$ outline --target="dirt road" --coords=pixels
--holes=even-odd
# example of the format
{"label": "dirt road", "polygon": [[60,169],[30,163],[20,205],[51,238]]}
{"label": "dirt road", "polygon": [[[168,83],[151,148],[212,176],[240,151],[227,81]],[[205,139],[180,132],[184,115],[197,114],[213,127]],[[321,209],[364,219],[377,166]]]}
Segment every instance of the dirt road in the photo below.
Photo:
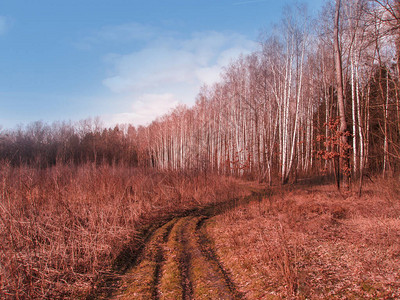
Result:
{"label": "dirt road", "polygon": [[149,234],[143,247],[137,255],[134,265],[122,278],[122,286],[108,299],[221,299],[243,299],[242,295],[238,291],[230,278],[230,274],[225,270],[214,251],[212,242],[206,234],[205,225],[212,217],[239,205],[252,201],[256,201],[262,196],[253,192],[253,195],[244,199],[238,199],[212,205],[205,208],[190,211],[184,215],[175,217],[154,230]]}

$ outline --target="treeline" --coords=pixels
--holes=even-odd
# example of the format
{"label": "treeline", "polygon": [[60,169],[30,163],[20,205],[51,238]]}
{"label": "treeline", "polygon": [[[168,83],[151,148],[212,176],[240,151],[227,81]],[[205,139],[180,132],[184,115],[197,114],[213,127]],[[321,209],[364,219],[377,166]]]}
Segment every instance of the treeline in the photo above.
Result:
{"label": "treeline", "polygon": [[40,121],[30,124],[25,127],[20,127],[15,130],[10,130],[1,132],[0,139],[0,158],[5,160],[13,166],[28,165],[43,168],[52,166],[60,163],[77,165],[90,163],[103,164],[122,164],[132,166],[138,166],[138,159],[136,145],[136,129],[131,126],[117,126],[114,128],[104,129],[98,120],[86,119],[75,124],[69,123],[55,123],[51,125],[46,124]]}
{"label": "treeline", "polygon": [[[400,3],[396,1],[374,1],[352,0],[341,3],[339,34],[341,58],[342,62],[346,120],[348,125],[346,132],[341,133],[338,120],[337,87],[334,59],[334,3],[328,3],[317,20],[311,20],[301,8],[293,12],[287,11],[280,25],[262,41],[260,50],[237,60],[225,68],[220,82],[203,88],[198,95],[196,105],[190,109],[180,107],[168,115],[152,123],[148,128],[150,159],[159,168],[192,169],[223,174],[234,174],[269,181],[278,176],[284,184],[291,177],[324,173],[334,173],[343,149],[348,149],[346,158],[350,161],[348,173],[355,177],[365,172],[389,174],[398,172],[400,167],[400,104],[399,100],[400,40]],[[348,144],[343,145],[340,138],[343,134],[348,135]]]}
{"label": "treeline", "polygon": [[335,161],[340,155],[342,148],[348,148],[349,172],[355,177],[364,172],[398,173],[400,169],[400,3],[395,0],[378,1],[364,0],[348,0],[341,4],[339,35],[342,65],[348,141],[348,145],[343,145],[338,137],[343,133],[339,130],[336,80],[335,74],[333,35],[334,13],[333,3],[328,3],[316,21],[310,19],[303,8],[285,12],[281,24],[263,38],[260,49],[252,54],[240,57],[223,70],[220,82],[202,88],[192,109],[181,106],[146,127],[118,126],[113,129],[103,129],[94,122],[85,121],[75,125],[67,124],[58,124],[51,126],[38,122],[21,129],[0,133],[0,158],[9,160],[14,164],[38,164],[42,166],[52,165],[58,162],[79,164],[87,162],[118,164],[176,170],[183,169],[199,172],[243,176],[270,182],[276,176],[284,183],[291,177],[334,172],[338,167]]}

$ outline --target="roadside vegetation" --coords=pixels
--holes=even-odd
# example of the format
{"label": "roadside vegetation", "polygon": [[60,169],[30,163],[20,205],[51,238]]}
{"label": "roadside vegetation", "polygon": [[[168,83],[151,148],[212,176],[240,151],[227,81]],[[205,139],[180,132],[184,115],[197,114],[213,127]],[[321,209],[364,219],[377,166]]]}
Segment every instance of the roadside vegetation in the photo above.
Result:
{"label": "roadside vegetation", "polygon": [[6,299],[80,298],[95,299],[114,297],[126,299],[209,299],[216,295],[223,299],[279,299],[283,298],[316,299],[328,297],[397,299],[400,295],[400,209],[398,180],[378,178],[365,184],[362,195],[358,197],[358,189],[340,193],[334,184],[300,184],[271,187],[219,176],[197,176],[173,172],[159,172],[104,165],[60,166],[43,169],[15,167],[3,162],[0,169],[1,188],[0,217],[1,236],[0,255],[0,285],[2,297]]}
{"label": "roadside vegetation", "polygon": [[[146,232],[172,214],[231,198],[238,194],[239,186],[233,178],[192,176],[182,174],[108,166],[98,166],[89,164],[77,167],[69,166],[60,166],[44,169],[21,167],[15,168],[3,162],[0,166],[0,293],[3,298],[14,299],[72,298],[83,297],[89,293],[106,278],[115,281],[117,277],[129,264],[134,252],[142,246]],[[154,249],[152,256],[158,256],[158,249]]]}
{"label": "roadside vegetation", "polygon": [[399,299],[400,292],[400,209],[398,180],[379,180],[366,184],[363,196],[359,198],[356,192],[349,192],[345,195],[341,195],[333,184],[323,185],[301,185],[277,189],[260,202],[254,202],[226,212],[209,220],[206,227],[208,233],[212,239],[217,254],[245,299]]}

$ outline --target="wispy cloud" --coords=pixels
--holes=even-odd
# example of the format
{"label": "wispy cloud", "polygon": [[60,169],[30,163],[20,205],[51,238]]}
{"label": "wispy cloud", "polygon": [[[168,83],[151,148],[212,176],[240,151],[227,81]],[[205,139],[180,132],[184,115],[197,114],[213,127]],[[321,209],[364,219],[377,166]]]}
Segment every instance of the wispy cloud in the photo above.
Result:
{"label": "wispy cloud", "polygon": [[179,102],[173,94],[166,93],[164,94],[145,94],[141,96],[133,103],[131,107],[131,111],[114,114],[103,116],[103,119],[106,126],[113,126],[116,124],[131,124],[136,126],[141,125],[147,125],[156,118],[161,116],[167,113],[179,104]]}
{"label": "wispy cloud", "polygon": [[111,26],[105,27],[97,33],[98,38],[107,41],[119,41],[142,40],[147,40],[153,37],[158,29],[154,27],[137,23],[129,23],[115,26]]}
{"label": "wispy cloud", "polygon": [[132,27],[126,26],[114,27],[111,31],[104,30],[97,36],[106,40],[119,39],[127,31],[132,33],[132,38],[143,37],[149,39],[143,42],[128,54],[112,53],[105,55],[104,60],[108,67],[109,76],[103,79],[103,83],[116,99],[124,99],[125,103],[130,99],[129,110],[105,116],[105,121],[108,125],[119,123],[146,124],[157,117],[167,112],[178,104],[193,105],[200,88],[203,84],[211,84],[219,80],[221,69],[242,53],[246,54],[256,49],[256,43],[237,33],[226,33],[211,31],[194,33],[185,38],[179,37],[169,32],[158,31],[155,35],[151,37],[152,31],[140,30],[136,31],[132,28],[141,28],[137,24]]}
{"label": "wispy cloud", "polygon": [[80,39],[80,40],[74,44],[78,48],[87,50],[91,48],[102,44],[113,43],[122,44],[131,42],[144,41],[148,41],[153,38],[154,38],[157,33],[158,29],[152,26],[142,24],[133,22],[131,23],[124,24],[113,26],[105,26],[98,30],[89,33],[85,36]]}
{"label": "wispy cloud", "polygon": [[211,84],[219,80],[219,75],[223,66],[227,65],[232,60],[236,58],[242,53],[248,53],[256,48],[256,44],[243,36],[233,33],[207,32],[199,32],[186,39],[172,38],[155,39],[143,48],[126,55],[116,54],[108,56],[106,60],[110,65],[113,74],[103,80],[103,84],[117,95],[131,95],[132,101],[131,111],[108,116],[108,122],[121,123],[127,122],[135,124],[145,124],[166,112],[180,103],[192,105],[202,84]]}
{"label": "wispy cloud", "polygon": [[266,2],[270,0],[249,0],[247,1],[242,1],[233,3],[233,5],[242,5],[255,3]]}
{"label": "wispy cloud", "polygon": [[177,84],[183,85],[196,83],[199,86],[204,83],[210,84],[217,79],[222,67],[227,64],[241,53],[247,53],[255,48],[255,43],[240,35],[232,33],[206,32],[193,34],[189,39],[179,39],[175,38],[165,39],[160,39],[151,43],[142,49],[125,55],[113,55],[108,57],[107,60],[111,65],[114,74],[103,81],[104,85],[116,93],[145,91],[148,89],[163,89],[163,92],[168,92],[168,89]]}
{"label": "wispy cloud", "polygon": [[10,26],[10,20],[9,18],[4,16],[0,16],[0,35],[4,35],[8,30]]}

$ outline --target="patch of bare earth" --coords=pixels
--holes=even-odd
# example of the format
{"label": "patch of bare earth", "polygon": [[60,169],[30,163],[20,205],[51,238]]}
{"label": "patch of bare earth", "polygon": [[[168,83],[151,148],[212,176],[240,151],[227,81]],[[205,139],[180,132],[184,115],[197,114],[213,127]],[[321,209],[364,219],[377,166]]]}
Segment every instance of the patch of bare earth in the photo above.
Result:
{"label": "patch of bare earth", "polygon": [[233,284],[212,250],[202,229],[202,224],[206,217],[193,215],[185,217],[176,218],[157,229],[147,243],[136,265],[124,276],[123,285],[115,299],[237,299],[241,298]]}
{"label": "patch of bare earth", "polygon": [[231,276],[238,290],[246,299],[322,299],[330,298],[339,299],[400,299],[400,204],[397,182],[380,181],[365,187],[361,198],[350,192],[343,197],[330,185],[315,187],[300,187],[279,191],[257,203],[253,202],[212,218],[207,223],[205,228],[212,241],[216,254],[220,259],[222,266]]}

